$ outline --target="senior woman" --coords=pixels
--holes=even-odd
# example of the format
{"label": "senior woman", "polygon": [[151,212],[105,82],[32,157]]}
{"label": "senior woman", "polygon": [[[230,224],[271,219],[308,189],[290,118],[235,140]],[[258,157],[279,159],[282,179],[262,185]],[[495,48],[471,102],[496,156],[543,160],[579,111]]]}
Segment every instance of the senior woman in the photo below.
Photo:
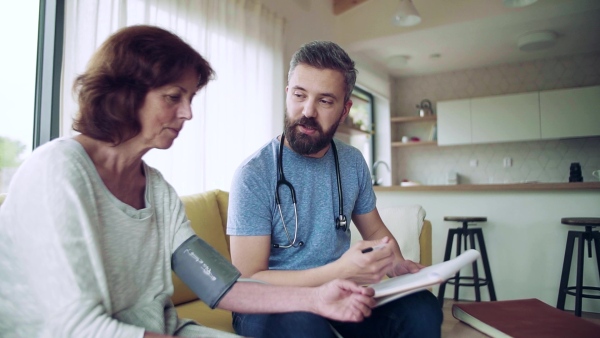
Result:
{"label": "senior woman", "polygon": [[[78,95],[79,111],[73,126],[80,134],[74,137],[54,140],[36,149],[15,175],[0,214],[0,335],[4,337],[46,336],[61,337],[133,337],[170,335],[219,337],[230,335],[178,317],[170,299],[173,289],[170,272],[172,268],[192,283],[206,278],[203,269],[186,263],[182,248],[201,256],[213,254],[207,244],[195,236],[176,193],[159,172],[143,162],[142,157],[149,149],[169,149],[188,119],[192,118],[191,103],[196,92],[206,85],[213,73],[209,63],[177,36],[165,30],[150,26],[132,26],[121,30],[110,37],[93,56],[85,73],[77,78],[74,88]],[[359,321],[371,313],[373,290],[340,280],[317,288],[281,287],[238,281],[239,273],[226,260],[217,258],[216,266],[221,265],[226,272],[216,286],[210,283],[191,286],[210,305],[238,312],[274,312],[309,311],[342,321]]]}

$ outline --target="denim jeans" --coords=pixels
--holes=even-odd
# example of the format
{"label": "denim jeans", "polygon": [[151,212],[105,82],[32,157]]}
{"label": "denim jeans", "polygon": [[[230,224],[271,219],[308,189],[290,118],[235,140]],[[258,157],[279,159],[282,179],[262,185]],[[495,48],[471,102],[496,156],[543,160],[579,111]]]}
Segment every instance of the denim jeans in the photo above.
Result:
{"label": "denim jeans", "polygon": [[430,291],[422,291],[396,300],[374,309],[371,316],[359,323],[352,323],[332,321],[311,313],[301,312],[278,314],[233,314],[233,325],[236,333],[243,336],[260,338],[275,337],[320,337],[336,337],[331,328],[333,326],[344,338],[359,337],[406,337],[435,338],[441,336],[441,327],[443,315],[436,297]]}

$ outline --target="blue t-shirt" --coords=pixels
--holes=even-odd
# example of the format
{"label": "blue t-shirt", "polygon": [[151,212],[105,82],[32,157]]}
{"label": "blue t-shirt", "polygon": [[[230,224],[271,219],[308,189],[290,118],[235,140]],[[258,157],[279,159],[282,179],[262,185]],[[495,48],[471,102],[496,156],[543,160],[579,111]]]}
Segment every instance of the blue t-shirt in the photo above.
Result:
{"label": "blue t-shirt", "polygon": [[[296,195],[298,222],[297,238],[296,243],[302,241],[304,245],[285,249],[272,247],[269,260],[269,268],[276,270],[302,270],[322,266],[338,259],[350,246],[350,231],[336,230],[335,220],[339,215],[338,189],[334,156],[331,147],[322,158],[313,158],[300,155],[284,146],[283,161],[283,170],[285,178],[293,185]],[[242,163],[235,173],[230,191],[227,230],[228,235],[251,236],[271,235],[271,244],[288,245],[293,239],[296,226],[294,211],[290,189],[285,186],[280,186],[279,191],[282,212],[290,239],[286,234],[275,199],[277,180],[277,160],[280,142],[275,138]],[[337,147],[344,202],[343,210],[350,226],[351,215],[365,214],[375,209],[376,199],[371,183],[370,171],[362,155],[357,149],[338,140],[334,140]]]}

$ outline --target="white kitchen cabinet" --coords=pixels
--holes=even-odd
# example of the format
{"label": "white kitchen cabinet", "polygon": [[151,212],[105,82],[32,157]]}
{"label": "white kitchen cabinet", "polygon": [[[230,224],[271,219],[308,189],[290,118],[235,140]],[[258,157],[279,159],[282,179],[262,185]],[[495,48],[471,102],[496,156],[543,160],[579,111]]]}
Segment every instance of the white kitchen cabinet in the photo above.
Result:
{"label": "white kitchen cabinet", "polygon": [[595,136],[600,135],[600,86],[587,87],[564,89],[540,92],[541,124],[541,137],[545,139],[575,137]]}
{"label": "white kitchen cabinet", "polygon": [[540,126],[540,117],[539,94],[538,92],[477,98],[471,99],[471,119],[472,143],[485,143],[515,141],[538,140],[541,138]]}
{"label": "white kitchen cabinet", "polygon": [[468,144],[472,142],[471,133],[471,116],[470,99],[462,99],[464,100],[443,101],[437,102],[437,114],[438,128],[437,132],[438,136],[438,145],[445,145]]}

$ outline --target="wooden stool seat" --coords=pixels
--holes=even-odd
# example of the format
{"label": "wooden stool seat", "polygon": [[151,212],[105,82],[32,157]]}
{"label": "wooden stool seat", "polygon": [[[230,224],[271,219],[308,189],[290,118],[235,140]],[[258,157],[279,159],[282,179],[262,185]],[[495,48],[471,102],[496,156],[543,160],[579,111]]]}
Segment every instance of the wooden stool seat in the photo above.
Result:
{"label": "wooden stool seat", "polygon": [[472,217],[452,216],[445,216],[444,219],[446,221],[465,222],[487,222],[487,217]]}
{"label": "wooden stool seat", "polygon": [[[460,271],[452,278],[439,286],[438,299],[440,306],[443,306],[444,296],[446,284],[451,284],[455,286],[454,291],[454,300],[458,301],[459,286],[474,287],[476,301],[481,301],[480,288],[487,285],[491,301],[497,300],[486,249],[482,229],[480,228],[469,228],[469,223],[480,222],[487,222],[487,217],[457,216],[445,216],[443,220],[462,223],[462,228],[449,229],[445,251],[444,261],[450,260],[455,235],[456,237],[456,256],[461,255],[462,245],[462,239],[464,236],[464,250],[467,251],[467,241],[469,241],[470,248],[478,250],[480,252],[485,274],[485,278],[480,277],[478,270],[477,260],[472,263],[473,276],[460,276]],[[476,238],[479,249],[476,248]]]}
{"label": "wooden stool seat", "polygon": [[[584,257],[584,251],[587,241],[588,251],[588,257],[592,258],[592,241],[596,251],[596,258],[598,267],[600,273],[600,232],[592,230],[597,226],[600,226],[600,218],[576,217],[568,217],[560,219],[562,224],[573,226],[585,226],[585,231],[577,231],[573,230],[569,231],[567,240],[559,289],[557,305],[557,309],[564,310],[566,295],[570,295],[575,296],[575,315],[581,318],[582,304],[582,298],[600,299],[600,287],[587,286],[583,286]],[[575,286],[568,286],[572,259],[576,238],[578,243],[576,282]],[[583,293],[584,290],[595,292],[597,294]]]}
{"label": "wooden stool seat", "polygon": [[598,226],[600,226],[600,218],[578,217],[567,217],[565,218],[561,218],[561,223],[563,224],[570,225],[589,226],[593,227]]}

